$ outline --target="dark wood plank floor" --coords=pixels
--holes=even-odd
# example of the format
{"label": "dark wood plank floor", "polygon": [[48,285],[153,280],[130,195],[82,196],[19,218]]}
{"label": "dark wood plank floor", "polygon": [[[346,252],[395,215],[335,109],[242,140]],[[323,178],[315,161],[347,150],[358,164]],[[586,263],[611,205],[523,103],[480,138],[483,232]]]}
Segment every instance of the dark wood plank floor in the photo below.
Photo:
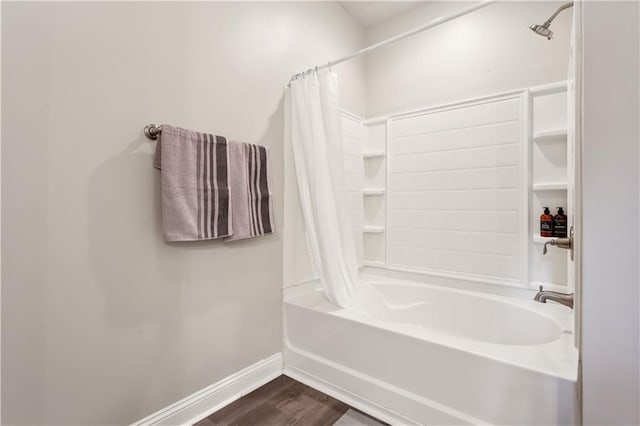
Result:
{"label": "dark wood plank floor", "polygon": [[215,425],[268,426],[300,425],[309,426],[327,426],[332,425],[351,407],[337,400],[286,376],[282,375],[270,382],[197,423],[196,426],[211,426]]}

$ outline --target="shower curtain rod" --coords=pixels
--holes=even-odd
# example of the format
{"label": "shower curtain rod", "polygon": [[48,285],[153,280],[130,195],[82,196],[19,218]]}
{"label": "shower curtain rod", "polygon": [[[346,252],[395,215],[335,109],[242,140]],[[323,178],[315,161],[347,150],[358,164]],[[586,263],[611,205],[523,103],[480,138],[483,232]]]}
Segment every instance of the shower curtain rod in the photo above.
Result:
{"label": "shower curtain rod", "polygon": [[367,47],[351,54],[329,62],[323,65],[317,66],[306,71],[296,74],[291,77],[291,80],[297,78],[305,73],[310,71],[328,68],[356,57],[370,52],[384,46],[411,36],[442,24],[475,11],[496,2],[498,0],[484,0],[460,11],[445,17],[436,18],[426,24]]}

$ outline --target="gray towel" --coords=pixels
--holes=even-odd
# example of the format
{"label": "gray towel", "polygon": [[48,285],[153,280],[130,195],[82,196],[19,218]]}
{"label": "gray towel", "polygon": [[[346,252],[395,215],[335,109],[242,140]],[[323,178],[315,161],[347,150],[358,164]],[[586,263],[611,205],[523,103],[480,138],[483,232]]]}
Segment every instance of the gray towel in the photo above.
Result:
{"label": "gray towel", "polygon": [[156,147],[153,165],[161,171],[162,191],[162,229],[166,241],[186,241],[216,239],[226,237],[227,242],[274,233],[273,211],[269,180],[269,154],[266,147],[228,140],[224,137],[201,133],[162,124],[162,131]]}
{"label": "gray towel", "polygon": [[229,193],[229,154],[227,141],[224,137],[201,133],[162,124],[162,131],[156,147],[154,166],[161,170],[162,194],[162,227],[165,241],[182,241],[205,240],[232,236],[232,226]]}
{"label": "gray towel", "polygon": [[233,234],[224,241],[231,241],[255,237],[275,232],[271,192],[269,183],[270,179],[269,174],[270,163],[268,150],[263,146],[231,141],[229,145],[230,160],[229,165],[231,172],[230,176],[232,192],[231,203],[233,213],[232,220]]}

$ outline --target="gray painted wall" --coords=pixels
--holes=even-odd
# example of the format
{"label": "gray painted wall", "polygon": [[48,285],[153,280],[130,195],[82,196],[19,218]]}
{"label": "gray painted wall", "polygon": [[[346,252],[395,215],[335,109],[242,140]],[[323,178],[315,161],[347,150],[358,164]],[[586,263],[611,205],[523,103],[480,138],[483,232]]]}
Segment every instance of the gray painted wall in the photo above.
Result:
{"label": "gray painted wall", "polygon": [[640,142],[640,82],[640,19],[638,2],[587,2],[583,6],[584,49],[583,66],[583,237],[582,328],[583,418],[584,425],[628,425],[640,423],[639,402],[640,395],[639,376],[640,346],[639,341],[640,272],[639,268],[640,248],[639,244]]}
{"label": "gray painted wall", "polygon": [[[141,134],[147,122],[163,122],[267,145],[272,152],[273,188],[278,226],[282,227],[283,157],[283,87],[291,74],[362,47],[363,32],[336,3],[235,3],[173,2],[153,3],[85,3],[3,3],[2,8],[2,150],[2,424],[126,424],[139,419],[272,354],[281,351],[282,236],[278,235],[230,244],[220,242],[164,243],[160,237],[159,176],[150,163],[155,145]],[[336,69],[342,77],[344,106],[357,113],[364,114],[363,63],[352,62]]]}

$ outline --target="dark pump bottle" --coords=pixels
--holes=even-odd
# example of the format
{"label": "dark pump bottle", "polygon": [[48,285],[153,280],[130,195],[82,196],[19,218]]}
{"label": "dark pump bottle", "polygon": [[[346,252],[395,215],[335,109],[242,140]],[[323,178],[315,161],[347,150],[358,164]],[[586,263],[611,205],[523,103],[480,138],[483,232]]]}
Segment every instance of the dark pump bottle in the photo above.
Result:
{"label": "dark pump bottle", "polygon": [[567,236],[567,217],[564,212],[562,207],[558,207],[558,212],[553,219],[553,237],[566,238]]}
{"label": "dark pump bottle", "polygon": [[554,217],[551,215],[548,207],[544,207],[544,213],[540,217],[540,235],[543,237],[552,237],[553,233]]}

